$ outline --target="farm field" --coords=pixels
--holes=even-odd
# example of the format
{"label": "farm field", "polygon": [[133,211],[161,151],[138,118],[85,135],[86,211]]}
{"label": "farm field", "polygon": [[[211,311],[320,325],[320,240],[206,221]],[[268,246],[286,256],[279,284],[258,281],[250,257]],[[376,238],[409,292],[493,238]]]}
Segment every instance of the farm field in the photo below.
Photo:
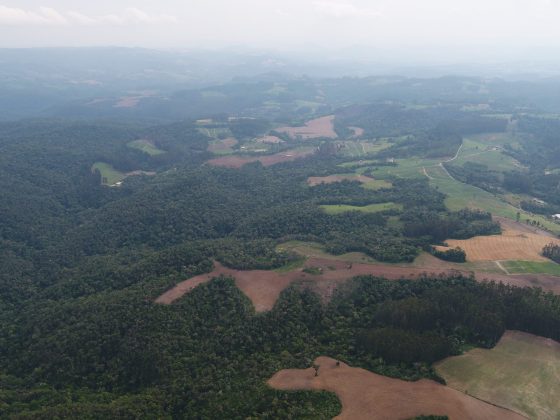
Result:
{"label": "farm field", "polygon": [[220,155],[225,154],[229,154],[233,153],[232,147],[236,145],[238,142],[235,138],[229,137],[221,140],[213,140],[209,142],[207,150],[212,153]]}
{"label": "farm field", "polygon": [[312,148],[301,148],[299,149],[295,149],[271,155],[255,156],[242,156],[238,155],[224,156],[207,161],[208,164],[214,166],[219,166],[231,168],[239,168],[248,163],[259,161],[265,166],[270,166],[278,163],[291,161],[311,155],[316,151]]}
{"label": "farm field", "polygon": [[517,331],[507,331],[496,346],[491,350],[476,348],[460,356],[451,357],[437,364],[435,369],[446,381],[448,386],[489,402],[511,409],[532,419],[557,419],[560,412],[560,400],[557,395],[560,384],[560,342]]}
{"label": "farm field", "polygon": [[373,174],[376,178],[380,178],[382,179],[390,177],[407,178],[418,178],[425,177],[424,168],[430,167],[438,164],[438,161],[433,159],[413,158],[407,159],[395,159],[396,166],[383,166],[376,168]]}
{"label": "farm field", "polygon": [[372,213],[395,209],[398,210],[402,210],[402,205],[391,202],[387,202],[385,203],[380,203],[372,204],[364,206],[340,205],[321,205],[320,207],[325,210],[328,214],[338,214],[351,211],[358,211],[368,213]]}
{"label": "farm field", "polygon": [[517,160],[501,152],[504,144],[514,144],[516,141],[507,134],[490,134],[492,135],[477,136],[463,139],[463,146],[453,164],[461,166],[467,162],[474,162],[485,165],[492,170],[500,172],[505,172],[524,168]]}
{"label": "farm field", "polygon": [[335,418],[342,420],[408,419],[423,415],[446,415],[453,419],[522,419],[523,417],[506,409],[497,407],[430,380],[425,379],[414,382],[410,382],[379,375],[364,369],[351,367],[344,363],[328,357],[319,357],[313,362],[318,369],[311,367],[307,369],[286,369],[278,372],[266,382],[273,388],[283,390],[324,390],[336,393],[342,403],[342,413]]}
{"label": "farm field", "polygon": [[126,174],[115,169],[112,165],[102,162],[95,162],[91,168],[92,172],[96,170],[100,172],[102,179],[102,184],[111,186],[116,184],[118,182],[122,181],[126,176]]}
{"label": "farm field", "polygon": [[[546,245],[552,242],[560,245],[560,240],[537,234],[518,230],[504,229],[501,235],[480,236],[464,240],[460,240],[450,239],[446,241],[449,247],[454,248],[458,246],[466,252],[468,261],[491,261],[514,260],[527,261],[548,262],[549,260],[541,255],[542,248]],[[446,247],[438,247],[443,249]]]}
{"label": "farm field", "polygon": [[131,142],[127,143],[127,146],[134,149],[137,149],[151,156],[154,156],[166,153],[165,151],[160,149],[156,147],[152,141],[144,139],[138,139],[140,140],[135,140]]}
{"label": "farm field", "polygon": [[208,127],[200,126],[202,127],[197,127],[198,131],[208,137],[215,139],[225,138],[232,137],[232,134],[228,127]]}
{"label": "farm field", "polygon": [[547,274],[560,277],[560,264],[551,261],[547,262],[525,261],[501,261],[500,263],[509,273],[514,274],[524,274],[528,273],[537,274]]}
{"label": "farm field", "polygon": [[304,140],[323,137],[330,138],[336,138],[337,136],[333,126],[334,116],[330,115],[308,121],[304,126],[292,127],[287,126],[276,128],[275,131],[287,134],[294,139],[301,138]]}
{"label": "farm field", "polygon": [[356,181],[360,182],[364,188],[374,190],[385,188],[391,188],[392,184],[384,180],[378,180],[359,174],[341,174],[339,175],[332,175],[320,177],[309,177],[307,180],[307,184],[310,186],[314,186],[319,185],[324,183],[327,184],[338,182],[345,180]]}
{"label": "farm field", "polygon": [[446,206],[451,210],[456,211],[466,207],[471,208],[476,208],[490,212],[494,215],[504,217],[515,220],[518,212],[520,213],[520,220],[530,219],[538,222],[552,232],[556,233],[560,233],[560,226],[542,216],[530,214],[509,204],[498,197],[486,191],[474,186],[460,182],[451,177],[444,168],[438,165],[436,166],[426,166],[425,170],[431,185],[447,195],[445,202]]}
{"label": "farm field", "polygon": [[340,148],[339,151],[343,156],[353,158],[357,158],[379,152],[391,146],[391,143],[384,141],[355,141],[351,141],[337,142],[337,144]]}

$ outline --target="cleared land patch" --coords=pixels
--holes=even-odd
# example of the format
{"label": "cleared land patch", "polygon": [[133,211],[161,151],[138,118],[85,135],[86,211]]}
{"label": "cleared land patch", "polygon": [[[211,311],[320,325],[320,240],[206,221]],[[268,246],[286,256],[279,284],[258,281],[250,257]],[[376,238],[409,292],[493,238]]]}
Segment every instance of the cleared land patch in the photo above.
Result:
{"label": "cleared land patch", "polygon": [[130,176],[134,176],[143,175],[152,176],[156,175],[156,172],[138,170],[125,173],[121,172],[117,170],[111,165],[104,162],[97,162],[92,165],[91,170],[92,172],[99,171],[101,175],[101,184],[113,187],[120,186],[121,182],[126,178]]}
{"label": "cleared land patch", "polygon": [[235,138],[229,137],[224,139],[218,140],[214,140],[209,143],[207,150],[210,152],[217,154],[225,154],[233,152],[232,147],[236,145],[238,142]]}
{"label": "cleared land patch", "polygon": [[[234,277],[237,287],[249,297],[258,312],[266,311],[272,309],[281,292],[293,282],[300,282],[318,293],[327,302],[337,286],[356,276],[369,275],[395,280],[400,279],[414,279],[427,275],[448,275],[460,273],[466,276],[475,274],[478,280],[492,280],[521,287],[539,287],[560,294],[560,278],[540,275],[508,275],[491,273],[478,273],[467,270],[457,270],[454,265],[436,259],[428,255],[424,256],[423,266],[402,266],[374,263],[372,259],[363,261],[364,255],[359,253],[350,253],[339,257],[326,254],[316,247],[309,250],[291,248],[308,257],[303,267],[298,266],[287,270],[236,270],[225,267],[217,262],[212,272],[193,277],[181,282],[158,297],[154,302],[164,304],[170,304],[188,293],[197,286],[221,275]],[[319,270],[320,274],[309,274],[304,272],[305,267]]]}
{"label": "cleared land patch", "polygon": [[496,346],[492,350],[474,349],[461,356],[450,357],[436,365],[436,370],[446,381],[448,386],[490,402],[524,414],[532,419],[557,419],[560,412],[560,400],[557,395],[560,388],[560,342],[517,331],[507,331]]}
{"label": "cleared land patch", "polygon": [[[560,245],[560,240],[542,235],[523,231],[506,228],[501,235],[479,236],[464,240],[458,240],[450,239],[446,241],[449,247],[454,248],[458,246],[462,248],[466,252],[468,261],[492,261],[511,260],[534,261],[548,262],[549,260],[541,255],[542,248],[546,245],[552,242]],[[445,247],[437,247],[441,249],[448,249]]]}
{"label": "cleared land patch", "polygon": [[119,171],[115,169],[112,165],[102,162],[97,162],[92,165],[91,171],[93,172],[97,170],[101,173],[101,183],[104,185],[114,185],[118,182],[122,181],[126,177],[125,173]]}
{"label": "cleared land patch", "polygon": [[560,276],[560,264],[551,261],[549,262],[521,261],[502,261],[500,262],[509,273],[514,274],[523,274],[527,273],[538,274],[548,274],[554,276]]}
{"label": "cleared land patch", "polygon": [[145,139],[138,139],[140,140],[135,140],[131,142],[127,143],[127,146],[134,149],[137,149],[151,156],[154,156],[166,153],[165,151],[158,148],[152,141]]}
{"label": "cleared land patch", "polygon": [[352,137],[359,137],[363,136],[365,131],[363,128],[352,126],[348,127],[350,129],[354,132],[354,136]]}
{"label": "cleared land patch", "polygon": [[338,214],[351,211],[358,211],[367,213],[371,213],[380,212],[388,210],[402,210],[402,206],[403,205],[391,202],[384,203],[380,203],[372,204],[364,206],[340,205],[322,205],[320,206],[323,210],[329,214]]}
{"label": "cleared land patch", "polygon": [[265,166],[270,166],[278,163],[291,161],[311,155],[315,152],[315,149],[309,148],[301,149],[291,150],[271,155],[255,156],[225,156],[209,160],[207,163],[213,166],[219,166],[233,168],[239,168],[248,163],[259,161]]}
{"label": "cleared land patch", "polygon": [[324,390],[336,393],[342,403],[342,413],[335,418],[341,420],[382,419],[407,419],[422,415],[446,415],[453,419],[520,419],[525,418],[506,409],[497,407],[430,380],[421,380],[414,383],[379,375],[361,368],[354,368],[328,357],[318,357],[313,364],[319,367],[315,376],[315,368],[301,369],[286,369],[278,372],[266,383],[275,389],[288,390]]}
{"label": "cleared land patch", "polygon": [[307,180],[307,184],[310,186],[314,186],[322,184],[327,184],[339,182],[346,180],[353,181],[357,181],[361,183],[364,188],[369,189],[375,190],[385,188],[391,188],[392,184],[386,181],[382,180],[376,180],[370,177],[364,175],[358,174],[342,174],[340,175],[332,175],[320,177],[309,177]]}
{"label": "cleared land patch", "polygon": [[330,138],[336,138],[337,134],[334,130],[334,116],[330,115],[308,121],[304,126],[292,127],[287,126],[276,128],[275,131],[288,134],[292,139],[300,138],[305,140],[309,139],[325,137]]}
{"label": "cleared land patch", "polygon": [[285,141],[276,136],[268,135],[256,139],[255,141],[256,143],[273,144],[277,144],[282,143]]}

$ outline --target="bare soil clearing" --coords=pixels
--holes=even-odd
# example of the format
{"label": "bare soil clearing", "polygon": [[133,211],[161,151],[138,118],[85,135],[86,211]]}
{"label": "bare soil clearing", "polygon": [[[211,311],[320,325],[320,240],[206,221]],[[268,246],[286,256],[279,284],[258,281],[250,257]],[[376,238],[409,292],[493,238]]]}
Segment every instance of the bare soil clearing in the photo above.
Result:
{"label": "bare soil clearing", "polygon": [[364,130],[363,128],[351,126],[347,128],[351,129],[354,133],[353,137],[359,137],[363,136],[364,132]]}
{"label": "bare soil clearing", "polygon": [[308,121],[305,126],[295,127],[291,127],[287,126],[278,128],[274,131],[285,133],[294,138],[301,138],[305,140],[310,139],[323,137],[332,138],[336,138],[337,134],[334,130],[334,115],[331,115]]}
{"label": "bare soil clearing", "polygon": [[[376,264],[354,263],[334,259],[320,258],[309,258],[304,266],[318,268],[321,274],[315,275],[303,272],[302,268],[295,269],[287,272],[281,272],[262,270],[236,270],[225,267],[217,262],[212,272],[194,277],[179,283],[156,299],[155,303],[170,304],[189,292],[197,286],[221,275],[234,277],[237,287],[247,295],[254,305],[257,312],[267,311],[272,309],[282,291],[292,283],[299,282],[304,286],[312,288],[327,302],[330,298],[335,288],[353,277],[361,275],[372,275],[393,280],[402,279],[415,279],[424,275],[447,275],[460,273],[466,275],[471,275],[469,271],[459,271],[444,263],[439,263],[419,268]],[[560,294],[560,278],[540,275],[505,275],[489,273],[479,273],[476,277],[480,280],[486,279],[522,287],[529,286],[538,286],[556,293]],[[428,261],[439,261],[434,258]]]}
{"label": "bare soil clearing", "polygon": [[279,163],[291,161],[311,155],[314,153],[314,149],[303,149],[301,150],[296,150],[283,152],[271,155],[259,156],[225,156],[209,160],[207,163],[213,166],[219,166],[231,168],[239,168],[248,163],[259,161],[265,166],[270,166]]}
{"label": "bare soil clearing", "polygon": [[327,184],[333,183],[340,182],[344,180],[357,181],[363,183],[373,182],[376,181],[372,178],[362,175],[357,175],[352,174],[348,175],[332,175],[320,177],[309,177],[307,180],[307,184],[311,186],[319,185],[324,183]]}
{"label": "bare soil clearing", "polygon": [[268,381],[268,385],[276,389],[287,390],[324,390],[336,393],[342,403],[342,413],[335,419],[344,420],[382,420],[407,419],[422,415],[447,415],[451,419],[512,419],[512,420],[525,418],[509,410],[497,407],[430,380],[411,382],[385,377],[360,368],[353,368],[341,362],[337,367],[336,360],[328,357],[318,357],[314,364],[319,366],[317,377],[314,368],[302,369],[288,369],[279,371]]}
{"label": "bare soil clearing", "polygon": [[112,106],[115,108],[133,108],[137,106],[141,100],[152,97],[154,94],[154,92],[142,92],[136,95],[126,96],[119,98],[117,102]]}
{"label": "bare soil clearing", "polygon": [[560,400],[556,397],[560,386],[560,343],[553,340],[517,331],[507,331],[493,349],[474,349],[462,355],[448,358],[436,364],[436,370],[446,381],[448,386],[490,402],[522,413],[533,419],[556,419],[560,411]]}

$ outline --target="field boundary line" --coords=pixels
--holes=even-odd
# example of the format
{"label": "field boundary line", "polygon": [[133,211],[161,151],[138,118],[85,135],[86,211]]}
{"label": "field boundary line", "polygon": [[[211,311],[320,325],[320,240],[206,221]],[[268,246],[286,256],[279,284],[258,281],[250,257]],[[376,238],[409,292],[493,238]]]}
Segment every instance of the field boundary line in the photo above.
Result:
{"label": "field boundary line", "polygon": [[500,261],[496,260],[495,262],[496,264],[505,274],[510,275],[512,274],[502,265]]}

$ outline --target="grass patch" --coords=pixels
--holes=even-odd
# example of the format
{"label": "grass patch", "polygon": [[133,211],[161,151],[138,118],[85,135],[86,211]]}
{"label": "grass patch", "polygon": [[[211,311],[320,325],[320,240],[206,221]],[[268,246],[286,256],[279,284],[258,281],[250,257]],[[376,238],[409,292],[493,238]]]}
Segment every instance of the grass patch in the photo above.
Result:
{"label": "grass patch", "polygon": [[149,140],[139,139],[141,140],[135,140],[126,144],[128,147],[139,150],[151,156],[161,155],[167,152],[158,148]]}
{"label": "grass patch", "polygon": [[113,185],[123,180],[126,176],[124,173],[117,170],[111,165],[103,162],[97,162],[92,165],[91,171],[97,170],[101,173],[102,181],[102,185]]}
{"label": "grass patch", "polygon": [[197,130],[204,135],[211,138],[216,139],[231,137],[232,135],[231,131],[226,127],[198,127]]}
{"label": "grass patch", "polygon": [[560,399],[556,398],[560,381],[560,344],[544,338],[520,332],[506,332],[496,347],[490,350],[475,349],[461,356],[451,357],[436,365],[437,373],[444,378],[449,386],[489,402],[520,412],[533,419],[554,419],[560,412]]}
{"label": "grass patch", "polygon": [[552,262],[544,262],[522,261],[503,261],[501,263],[509,273],[514,274],[547,274],[555,276],[560,276],[560,264]]}
{"label": "grass patch", "polygon": [[322,205],[320,206],[326,213],[331,214],[338,214],[351,211],[358,211],[368,213],[372,213],[395,209],[402,210],[402,205],[391,202],[384,203],[380,203],[372,204],[364,206],[340,205]]}
{"label": "grass patch", "polygon": [[455,211],[465,208],[475,208],[490,212],[494,215],[516,220],[516,216],[519,211],[521,221],[528,219],[537,221],[548,230],[556,234],[560,233],[560,226],[542,216],[530,214],[513,206],[500,198],[486,191],[474,186],[460,182],[450,177],[442,167],[438,166],[426,167],[426,171],[430,178],[430,184],[446,195],[445,204],[450,210]]}

